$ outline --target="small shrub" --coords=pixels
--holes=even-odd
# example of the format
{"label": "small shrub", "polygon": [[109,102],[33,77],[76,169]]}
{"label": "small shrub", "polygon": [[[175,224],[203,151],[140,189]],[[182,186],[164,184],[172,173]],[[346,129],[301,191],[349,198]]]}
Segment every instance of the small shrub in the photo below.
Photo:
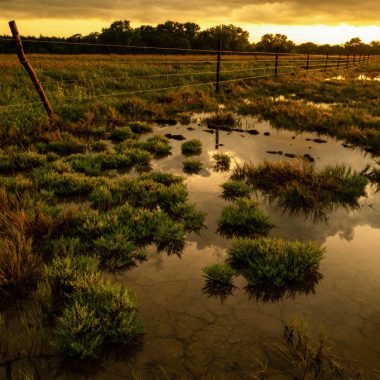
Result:
{"label": "small shrub", "polygon": [[225,153],[214,153],[213,156],[213,158],[215,161],[214,169],[221,172],[225,171],[229,171],[231,163],[231,156]]}
{"label": "small shrub", "polygon": [[207,126],[208,128],[217,129],[215,128],[226,129],[232,129],[240,124],[239,120],[238,119],[233,112],[219,112],[209,117],[205,118],[204,122]]}
{"label": "small shrub", "polygon": [[224,208],[218,223],[218,231],[223,234],[229,236],[250,236],[258,234],[266,234],[274,225],[267,216],[262,213],[255,201],[243,198],[236,200],[236,202]]}
{"label": "small shrub", "polygon": [[43,153],[52,152],[56,153],[60,155],[65,155],[85,152],[86,148],[86,143],[74,136],[70,134],[66,133],[62,133],[61,139],[53,141],[46,143],[42,143],[36,144],[36,149]]}
{"label": "small shrub", "polygon": [[133,133],[140,134],[151,132],[153,131],[153,127],[147,123],[136,121],[128,124]]}
{"label": "small shrub", "polygon": [[129,268],[133,266],[137,263],[146,259],[146,254],[139,249],[138,248],[133,241],[132,231],[128,227],[119,229],[112,233],[104,235],[94,241],[94,251],[98,256],[102,264],[106,269],[113,270]]}
{"label": "small shrub", "polygon": [[200,230],[204,228],[204,222],[206,214],[202,211],[197,209],[195,204],[183,203],[179,203],[171,206],[169,214],[184,225],[186,231],[196,232],[200,232]]}
{"label": "small shrub", "polygon": [[244,182],[236,180],[229,180],[222,185],[223,190],[222,197],[225,199],[229,200],[233,200],[237,198],[245,197],[249,197],[252,192],[252,188]]}
{"label": "small shrub", "polygon": [[108,150],[108,142],[104,140],[99,140],[94,142],[93,142],[90,147],[92,151],[97,152],[104,152]]}
{"label": "small shrub", "polygon": [[104,346],[110,344],[121,344],[125,345],[134,341],[142,334],[143,328],[142,320],[138,319],[135,302],[126,288],[118,284],[112,284],[99,281],[95,283],[85,286],[73,294],[73,303],[65,308],[62,315],[58,319],[54,335],[53,345],[65,356],[84,358],[91,357],[99,357]]}
{"label": "small shrub", "polygon": [[78,195],[87,194],[95,187],[96,183],[93,179],[86,176],[82,174],[76,173],[64,173],[60,174],[56,172],[50,171],[43,171],[39,172],[35,172],[34,177],[35,177],[35,181],[38,187],[53,192],[57,195]]}
{"label": "small shrub", "polygon": [[193,155],[197,155],[201,154],[202,150],[202,144],[200,140],[195,139],[184,142],[181,146],[181,150],[182,154],[188,156]]}
{"label": "small shrub", "polygon": [[203,268],[203,271],[208,281],[222,285],[232,285],[233,278],[237,275],[237,273],[232,267],[227,264],[213,264]]}
{"label": "small shrub", "polygon": [[107,186],[102,185],[97,187],[90,193],[89,198],[89,199],[92,203],[93,207],[98,208],[96,209],[106,210],[110,208],[115,204],[115,200],[111,192],[108,188]]}
{"label": "small shrub", "polygon": [[127,139],[131,139],[135,137],[135,136],[130,127],[129,126],[127,127],[116,127],[111,133],[110,137],[112,141],[118,142],[123,141]]}
{"label": "small shrub", "polygon": [[264,192],[271,200],[276,199],[281,207],[293,214],[301,212],[307,215],[312,214],[315,219],[325,219],[327,213],[331,212],[340,206],[354,209],[359,207],[358,198],[366,195],[367,178],[361,173],[354,172],[344,165],[327,166],[321,170],[316,170],[314,164],[301,160],[292,162],[284,161],[274,163],[268,162],[255,166],[251,164],[246,164],[234,170],[233,179],[243,180],[254,189]]}
{"label": "small shrub", "polygon": [[290,282],[300,281],[311,272],[317,271],[324,252],[323,248],[313,242],[285,241],[281,239],[260,237],[256,239],[241,239],[235,240],[228,252],[230,258],[229,260],[232,266],[237,269],[245,276],[250,286],[273,286],[278,287],[285,286]]}
{"label": "small shrub", "polygon": [[0,172],[8,172],[12,171],[30,169],[38,167],[43,165],[47,162],[47,158],[45,155],[32,151],[28,151],[20,152],[13,149],[7,149],[9,150],[0,153]]}
{"label": "small shrub", "polygon": [[188,174],[198,174],[201,170],[203,166],[202,162],[200,160],[192,159],[188,159],[183,161],[183,171]]}
{"label": "small shrub", "polygon": [[155,158],[162,158],[167,156],[171,154],[171,147],[169,143],[169,140],[164,136],[158,135],[150,138],[145,142],[141,144],[141,147],[151,153],[152,153]]}

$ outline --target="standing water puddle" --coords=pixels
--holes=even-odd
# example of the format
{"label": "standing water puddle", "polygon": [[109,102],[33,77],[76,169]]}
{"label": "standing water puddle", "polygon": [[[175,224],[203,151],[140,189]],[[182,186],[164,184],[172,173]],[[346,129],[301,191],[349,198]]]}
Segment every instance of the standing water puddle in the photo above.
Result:
{"label": "standing water puddle", "polygon": [[[272,232],[274,236],[302,240],[313,239],[327,248],[320,270],[323,276],[314,286],[291,297],[286,296],[271,302],[264,302],[250,296],[244,288],[246,284],[242,278],[237,279],[235,292],[225,299],[212,298],[203,292],[204,282],[201,269],[208,264],[225,261],[230,241],[216,233],[217,220],[226,202],[221,198],[220,185],[228,179],[229,174],[214,172],[212,155],[216,150],[216,133],[206,132],[199,120],[206,115],[198,115],[197,120],[188,126],[157,127],[154,134],[181,134],[187,139],[201,139],[204,150],[199,158],[205,166],[199,175],[185,176],[191,201],[208,214],[205,223],[208,229],[190,236],[182,257],[150,254],[149,261],[116,278],[135,291],[139,304],[139,311],[146,325],[143,349],[128,364],[124,360],[107,362],[94,378],[109,379],[127,378],[132,371],[150,372],[164,368],[166,372],[174,371],[189,378],[199,379],[205,373],[226,379],[248,379],[258,368],[256,359],[268,365],[268,373],[272,375],[289,373],[289,365],[274,347],[281,342],[284,322],[295,317],[308,322],[315,333],[323,326],[336,354],[347,360],[353,360],[363,369],[379,368],[380,350],[380,259],[379,252],[380,224],[380,194],[369,189],[368,198],[360,200],[362,207],[358,210],[339,209],[330,215],[328,221],[314,222],[301,216],[290,216],[276,207],[261,200],[263,210],[272,218],[277,227]],[[343,146],[333,139],[322,137],[325,143],[317,143],[312,140],[322,138],[312,133],[295,134],[288,131],[278,131],[265,122],[259,122],[252,118],[242,118],[242,129],[255,129],[260,133],[254,136],[246,132],[219,132],[219,151],[230,153],[237,164],[246,161],[257,163],[267,160],[292,159],[266,151],[280,151],[302,156],[307,153],[314,158],[316,166],[320,168],[329,164],[345,163],[357,171],[374,162],[370,156]],[[171,157],[154,162],[154,169],[182,174],[181,141],[171,140],[173,148]]]}

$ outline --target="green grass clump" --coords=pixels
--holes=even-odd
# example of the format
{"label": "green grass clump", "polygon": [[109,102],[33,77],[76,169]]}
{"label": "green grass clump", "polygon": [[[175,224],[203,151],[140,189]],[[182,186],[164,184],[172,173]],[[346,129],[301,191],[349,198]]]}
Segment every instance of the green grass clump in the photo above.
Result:
{"label": "green grass clump", "polygon": [[115,141],[116,142],[120,142],[125,140],[134,138],[135,136],[135,134],[134,134],[129,126],[125,126],[127,127],[117,127],[112,131],[110,136],[111,140]]}
{"label": "green grass clump", "polygon": [[183,172],[187,173],[188,174],[198,174],[201,170],[203,166],[203,164],[200,160],[194,159],[188,159],[183,161]]}
{"label": "green grass clump", "polygon": [[4,151],[0,151],[0,172],[9,172],[13,171],[30,169],[38,167],[44,165],[47,161],[46,155],[40,154],[34,151],[21,151],[14,149],[8,149]]}
{"label": "green grass clump", "polygon": [[146,259],[146,253],[142,251],[139,247],[137,247],[133,241],[134,237],[132,234],[132,230],[128,226],[117,229],[111,233],[102,235],[101,237],[94,241],[93,245],[94,249],[94,253],[98,256],[103,266],[104,267],[111,271],[129,268]]}
{"label": "green grass clump", "polygon": [[232,112],[219,112],[209,117],[205,118],[204,122],[207,126],[208,128],[217,129],[215,128],[224,129],[232,129],[238,126],[239,126],[240,123],[236,115]]}
{"label": "green grass clump", "polygon": [[107,141],[103,140],[99,140],[94,142],[93,142],[90,147],[93,152],[105,152],[107,151],[109,146]]}
{"label": "green grass clump", "polygon": [[313,242],[285,241],[281,239],[261,237],[256,239],[241,239],[235,240],[228,252],[230,264],[245,276],[250,286],[261,286],[265,285],[278,287],[285,286],[292,282],[300,281],[310,273],[318,270],[324,251],[320,246]]}
{"label": "green grass clump", "polygon": [[137,316],[136,304],[128,289],[118,284],[112,284],[101,280],[97,265],[96,260],[85,256],[73,256],[69,254],[61,257],[56,257],[48,267],[48,277],[54,299],[54,306],[59,309],[63,309],[57,320],[57,324],[54,331],[52,344],[65,356],[84,358],[89,357],[98,357],[105,346],[111,344],[128,344],[142,334],[143,325]]}
{"label": "green grass clump", "polygon": [[207,280],[208,281],[222,285],[232,285],[233,278],[238,274],[230,265],[226,264],[213,264],[203,268],[203,271]]}
{"label": "green grass clump", "polygon": [[130,169],[133,165],[137,163],[135,157],[134,152],[128,152],[131,154],[122,154],[100,153],[89,155],[82,154],[78,155],[73,155],[68,158],[68,163],[69,161],[73,170],[79,172],[92,176],[97,176],[104,175],[104,171],[112,169]]}
{"label": "green grass clump", "polygon": [[169,143],[169,139],[168,139],[164,136],[158,135],[150,138],[145,142],[141,144],[142,149],[143,149],[151,153],[156,158],[162,158],[166,157],[171,154],[171,147]]}
{"label": "green grass clump", "polygon": [[225,199],[229,200],[233,200],[237,198],[245,197],[249,197],[250,196],[252,192],[252,188],[244,182],[242,181],[234,180],[230,180],[221,185],[223,189],[222,197]]}
{"label": "green grass clump", "polygon": [[362,173],[354,172],[345,165],[327,166],[320,170],[316,170],[314,164],[300,160],[295,161],[281,161],[276,163],[266,162],[255,166],[247,163],[235,169],[233,175],[233,179],[244,181],[255,190],[260,190],[272,200],[277,199],[280,206],[292,213],[297,213],[301,212],[307,215],[312,214],[316,218],[325,218],[327,213],[331,212],[340,206],[354,209],[359,207],[358,201],[360,197],[366,196],[366,187],[368,180]]}
{"label": "green grass clump", "polygon": [[196,232],[200,232],[204,227],[204,222],[206,214],[202,211],[197,209],[195,204],[185,203],[178,203],[172,205],[170,209],[169,214],[177,221],[183,223],[186,231]]}
{"label": "green grass clump", "polygon": [[143,122],[136,121],[134,122],[130,122],[128,125],[132,132],[136,134],[141,134],[151,132],[153,131],[153,127],[147,123]]}
{"label": "green grass clump", "polygon": [[34,171],[34,179],[36,184],[39,189],[44,189],[52,192],[57,195],[81,195],[88,194],[98,183],[92,178],[80,173],[59,173],[54,171],[46,170],[40,171]]}
{"label": "green grass clump", "polygon": [[88,145],[80,139],[68,133],[62,133],[60,139],[46,143],[40,143],[36,144],[36,148],[40,153],[44,153],[51,152],[56,153],[60,155],[66,155],[78,153],[84,153]]}
{"label": "green grass clump", "polygon": [[274,225],[271,221],[260,209],[255,201],[248,199],[242,198],[237,200],[232,204],[224,207],[220,218],[218,221],[218,231],[222,234],[228,236],[251,236],[261,234],[266,234]]}
{"label": "green grass clump", "polygon": [[193,155],[197,155],[201,154],[202,150],[202,144],[200,140],[194,139],[193,140],[189,140],[185,142],[181,145],[181,150],[182,154],[188,156]]}
{"label": "green grass clump", "polygon": [[215,161],[214,169],[221,172],[225,171],[229,171],[231,163],[231,157],[229,154],[225,153],[214,153],[213,156],[213,158]]}

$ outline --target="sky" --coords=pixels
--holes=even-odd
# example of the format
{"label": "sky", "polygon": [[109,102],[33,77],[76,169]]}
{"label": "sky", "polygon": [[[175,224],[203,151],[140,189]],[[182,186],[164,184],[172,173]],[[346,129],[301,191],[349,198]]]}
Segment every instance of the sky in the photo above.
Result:
{"label": "sky", "polygon": [[285,34],[296,43],[311,41],[318,43],[340,44],[354,37],[359,37],[365,42],[380,40],[380,26],[378,26],[380,10],[380,1],[375,0],[219,0],[80,0],[0,0],[0,34],[8,34],[8,20],[16,19],[21,35],[69,36],[77,33],[86,34],[100,30],[116,19],[128,19],[134,27],[144,24],[156,24],[170,20],[182,22],[192,21],[204,28],[221,24],[233,24],[241,27],[250,32],[250,41],[258,41],[264,33],[280,33]]}

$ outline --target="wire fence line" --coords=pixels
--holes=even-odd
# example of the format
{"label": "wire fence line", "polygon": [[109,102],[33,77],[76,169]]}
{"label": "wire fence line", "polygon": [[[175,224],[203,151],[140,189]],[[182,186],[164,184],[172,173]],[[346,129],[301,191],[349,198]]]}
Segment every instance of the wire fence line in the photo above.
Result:
{"label": "wire fence line", "polygon": [[[120,60],[129,70],[136,69],[131,65],[135,64],[139,70],[144,69],[144,65],[161,65],[165,69],[169,69],[168,65],[173,65],[175,70],[153,74],[148,74],[131,75],[126,69],[126,75],[109,75],[101,78],[88,76],[76,78],[69,78],[49,79],[45,73],[41,71],[42,82],[47,85],[54,84],[63,86],[67,83],[72,83],[78,86],[86,83],[111,81],[115,82],[123,80],[153,80],[163,78],[181,78],[194,81],[194,77],[198,77],[215,75],[217,71],[179,71],[182,66],[194,64],[195,69],[200,65],[215,64],[219,60],[218,74],[215,80],[206,80],[198,83],[194,82],[140,89],[129,89],[125,91],[77,96],[54,100],[56,105],[63,106],[74,101],[85,101],[98,98],[116,97],[120,96],[203,86],[218,86],[224,84],[273,77],[277,78],[307,72],[327,71],[333,69],[347,69],[356,65],[369,62],[373,57],[367,56],[333,55],[320,55],[273,52],[249,52],[222,50],[188,49],[145,47],[128,45],[106,44],[94,44],[57,41],[24,40],[21,42],[34,43],[45,43],[50,44],[55,43],[77,45],[102,46],[121,48],[152,49],[174,51],[183,51],[195,53],[207,53],[207,61],[202,58],[195,60],[194,56],[189,59],[162,59],[162,54],[157,61],[153,59],[146,60],[142,59],[126,60]],[[25,107],[33,107],[42,103],[31,101],[0,105],[0,112]],[[1,88],[24,85],[31,82],[0,82]],[[74,65],[87,61],[80,55],[76,55]],[[35,61],[31,59],[33,63],[46,63],[42,60]],[[12,39],[1,39],[0,41],[15,41]],[[224,71],[219,68],[223,65],[227,65]],[[227,76],[226,78],[219,79],[221,74]],[[108,63],[118,60],[103,60]],[[230,65],[241,65],[235,69]],[[233,74],[234,78],[228,78],[229,74]],[[221,59],[223,53],[226,60]],[[235,55],[238,59],[232,59]],[[257,58],[258,54],[262,59]]]}
{"label": "wire fence line", "polygon": [[[171,77],[209,75],[215,74],[215,71],[204,71],[200,72],[189,71],[185,72],[168,72],[160,74],[136,75],[114,76],[109,76],[101,77],[102,81],[111,81],[126,79],[147,79],[156,78]],[[89,82],[100,79],[96,77],[82,77],[84,78],[66,79],[51,79],[43,80],[44,84],[49,83],[76,83]],[[223,74],[245,72],[253,71],[270,70],[275,68],[275,66],[255,66],[251,68],[228,70],[221,70],[220,73]],[[332,67],[330,66],[335,66],[335,62],[339,61],[330,61],[326,66],[325,62],[319,61],[310,61],[310,68],[314,67],[323,66]],[[292,68],[300,68],[305,65],[299,65],[279,65],[277,69]],[[0,82],[1,85],[20,85],[20,82]],[[26,84],[30,84],[30,82],[25,82]]]}

